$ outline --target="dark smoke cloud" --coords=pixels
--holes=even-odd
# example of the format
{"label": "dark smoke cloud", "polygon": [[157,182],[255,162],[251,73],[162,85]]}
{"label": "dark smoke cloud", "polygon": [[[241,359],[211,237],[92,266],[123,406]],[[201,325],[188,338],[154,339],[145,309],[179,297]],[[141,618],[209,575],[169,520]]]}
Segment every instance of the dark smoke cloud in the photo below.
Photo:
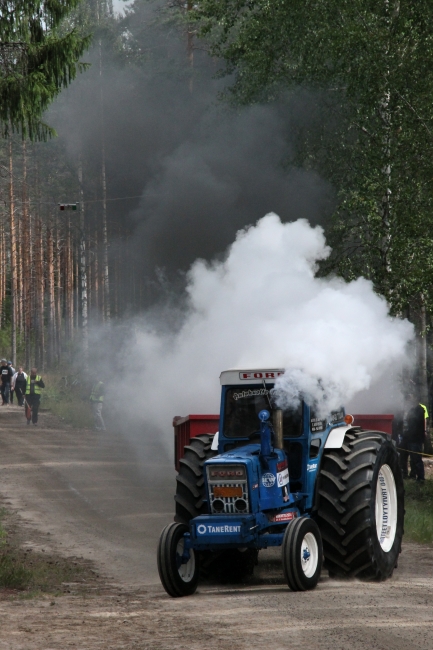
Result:
{"label": "dark smoke cloud", "polygon": [[329,187],[316,175],[299,169],[285,170],[281,164],[288,152],[289,133],[280,111],[274,107],[254,107],[235,114],[213,112],[211,117],[161,161],[161,170],[146,185],[140,205],[133,215],[137,222],[137,242],[145,260],[144,269],[148,274],[156,266],[162,266],[171,270],[186,269],[196,257],[210,258],[217,252],[224,250],[233,239],[237,230],[245,225],[254,223],[264,214],[272,210],[278,212],[285,222],[307,216],[312,223],[320,221],[329,205]]}
{"label": "dark smoke cloud", "polygon": [[[127,66],[104,45],[102,78],[108,189],[109,198],[140,195],[141,199],[109,203],[112,254],[120,254],[127,264],[135,263],[140,272],[150,279],[155,278],[155,269],[161,269],[169,280],[176,278],[178,270],[184,272],[197,257],[209,259],[223,252],[241,227],[254,223],[269,211],[276,211],[284,222],[304,217],[314,224],[320,222],[331,212],[333,197],[332,189],[315,173],[297,168],[293,165],[293,135],[307,120],[314,96],[305,93],[286,98],[277,105],[252,107],[232,111],[218,103],[217,96],[226,82],[215,79],[216,65],[203,51],[195,53],[192,90],[184,37],[170,27],[158,27],[154,21],[161,3],[136,2],[133,10],[126,19],[125,28],[144,56],[142,64]],[[57,130],[71,160],[76,162],[81,152],[84,163],[87,199],[100,198],[98,187],[101,155],[101,110],[98,47],[85,57],[93,67],[63,93],[47,118]],[[125,242],[117,236],[119,227],[133,236]]]}

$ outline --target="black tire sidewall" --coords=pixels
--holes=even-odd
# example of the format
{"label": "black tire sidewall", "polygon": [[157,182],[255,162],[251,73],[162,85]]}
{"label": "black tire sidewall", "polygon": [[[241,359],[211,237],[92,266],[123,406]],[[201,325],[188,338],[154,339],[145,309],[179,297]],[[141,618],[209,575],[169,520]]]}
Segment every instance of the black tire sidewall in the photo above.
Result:
{"label": "black tire sidewall", "polygon": [[[400,468],[398,455],[393,445],[390,441],[386,441],[379,449],[373,472],[371,487],[370,515],[371,521],[371,553],[373,564],[380,575],[385,578],[391,575],[396,565],[399,554],[401,550],[404,522],[404,488],[403,479]],[[397,496],[397,520],[395,538],[390,551],[386,552],[382,549],[377,535],[376,516],[375,507],[379,473],[383,465],[388,465],[392,471],[394,477]]]}
{"label": "black tire sidewall", "polygon": [[[310,518],[302,517],[291,522],[285,532],[286,544],[283,540],[283,546],[286,556],[283,561],[286,563],[291,563],[291,570],[284,573],[291,574],[292,580],[288,581],[292,590],[309,590],[315,588],[320,577],[322,566],[323,549],[320,531],[315,521]],[[314,535],[318,549],[317,567],[312,577],[307,577],[303,570],[301,558],[301,553],[302,543],[307,533],[311,533]]]}
{"label": "black tire sidewall", "polygon": [[164,563],[164,567],[158,566],[160,577],[164,587],[169,595],[174,596],[184,596],[191,595],[196,591],[199,578],[199,554],[195,553],[192,548],[190,552],[194,555],[195,563],[195,568],[193,577],[191,581],[185,582],[180,576],[176,560],[176,552],[178,543],[185,533],[189,532],[189,527],[184,524],[178,524],[174,523],[166,527],[162,533],[160,543],[164,544],[159,550],[159,563]]}

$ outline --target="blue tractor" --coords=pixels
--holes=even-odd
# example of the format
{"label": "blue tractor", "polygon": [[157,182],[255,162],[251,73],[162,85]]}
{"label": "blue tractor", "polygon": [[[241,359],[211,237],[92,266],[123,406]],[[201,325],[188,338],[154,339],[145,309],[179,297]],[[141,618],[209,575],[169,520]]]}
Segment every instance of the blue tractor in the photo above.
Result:
{"label": "blue tractor", "polygon": [[324,418],[317,416],[313,407],[302,401],[297,408],[282,411],[275,403],[273,396],[274,382],[284,370],[229,370],[221,374],[222,394],[218,434],[202,434],[192,439],[181,460],[177,482],[175,522],[167,525],[162,531],[158,547],[158,568],[161,581],[167,593],[173,598],[193,594],[199,582],[201,568],[218,567],[240,573],[251,573],[261,549],[279,545],[282,550],[282,569],[288,585],[292,591],[312,589],[317,585],[324,564],[331,577],[355,577],[368,580],[383,580],[390,577],[397,563],[402,541],[404,513],[404,491],[397,450],[387,434],[379,431],[368,431],[352,425],[353,419],[341,409]]}

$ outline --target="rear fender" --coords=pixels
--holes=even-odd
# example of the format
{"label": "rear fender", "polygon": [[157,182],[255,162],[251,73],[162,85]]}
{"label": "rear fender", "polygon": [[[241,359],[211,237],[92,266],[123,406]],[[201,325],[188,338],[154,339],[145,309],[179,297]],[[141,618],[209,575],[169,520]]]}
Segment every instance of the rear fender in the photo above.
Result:
{"label": "rear fender", "polygon": [[331,430],[328,436],[324,446],[325,449],[338,449],[342,447],[345,435],[349,430],[353,428],[352,426],[339,426],[341,427],[336,427]]}
{"label": "rear fender", "polygon": [[212,451],[218,451],[219,435],[219,431],[217,431],[214,436],[212,441],[211,448]]}

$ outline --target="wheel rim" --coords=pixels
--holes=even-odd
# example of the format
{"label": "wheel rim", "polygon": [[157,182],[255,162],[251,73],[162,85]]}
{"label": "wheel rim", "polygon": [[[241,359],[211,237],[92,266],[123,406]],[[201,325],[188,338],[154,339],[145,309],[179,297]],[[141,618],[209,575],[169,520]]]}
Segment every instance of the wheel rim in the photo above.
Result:
{"label": "wheel rim", "polygon": [[318,544],[316,538],[313,533],[309,532],[305,536],[302,542],[301,549],[301,565],[304,573],[307,578],[312,578],[317,569],[319,556]]}
{"label": "wheel rim", "polygon": [[381,547],[384,552],[389,552],[393,545],[395,539],[397,524],[397,493],[395,481],[393,473],[390,467],[385,464],[380,469],[378,476],[376,491],[376,501],[375,505],[376,525],[377,536]]}
{"label": "wheel rim", "polygon": [[178,571],[179,575],[183,582],[188,583],[194,578],[195,570],[195,559],[194,550],[190,548],[190,557],[188,562],[181,564],[180,561],[184,551],[184,538],[182,537],[178,542],[176,549],[176,559],[179,559],[178,566]]}

